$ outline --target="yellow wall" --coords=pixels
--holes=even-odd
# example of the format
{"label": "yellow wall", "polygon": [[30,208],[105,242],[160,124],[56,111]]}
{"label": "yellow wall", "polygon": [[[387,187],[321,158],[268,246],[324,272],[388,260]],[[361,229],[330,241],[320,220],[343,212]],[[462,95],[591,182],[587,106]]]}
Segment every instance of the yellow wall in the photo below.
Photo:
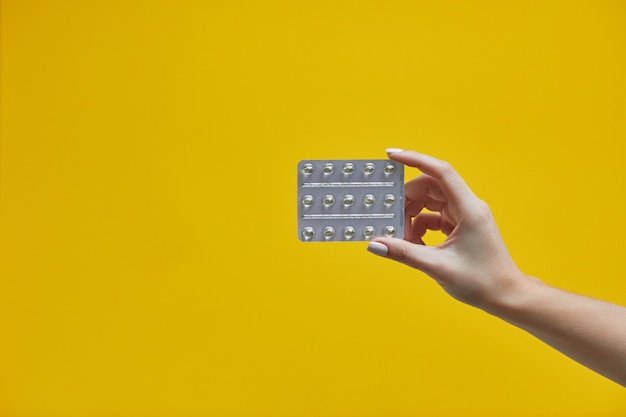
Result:
{"label": "yellow wall", "polygon": [[296,164],[299,159],[384,158],[386,146],[414,149],[450,160],[492,209],[513,255],[523,270],[557,286],[626,305],[625,252],[626,24],[626,5],[623,1],[549,2],[503,1],[376,1],[41,1],[3,0],[1,28],[0,349],[0,416],[615,416],[625,414],[624,389],[571,361],[525,333],[479,311],[455,302],[423,274],[366,253],[364,244],[303,244],[296,237]]}

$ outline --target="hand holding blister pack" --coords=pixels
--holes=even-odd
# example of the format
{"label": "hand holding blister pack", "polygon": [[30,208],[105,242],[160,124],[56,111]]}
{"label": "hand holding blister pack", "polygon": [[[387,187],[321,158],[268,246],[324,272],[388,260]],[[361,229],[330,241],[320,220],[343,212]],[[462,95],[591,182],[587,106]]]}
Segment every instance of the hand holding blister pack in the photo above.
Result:
{"label": "hand holding blister pack", "polygon": [[335,242],[368,241],[377,236],[404,238],[404,164],[389,160],[303,160],[298,163],[298,233],[300,241],[311,242]]}

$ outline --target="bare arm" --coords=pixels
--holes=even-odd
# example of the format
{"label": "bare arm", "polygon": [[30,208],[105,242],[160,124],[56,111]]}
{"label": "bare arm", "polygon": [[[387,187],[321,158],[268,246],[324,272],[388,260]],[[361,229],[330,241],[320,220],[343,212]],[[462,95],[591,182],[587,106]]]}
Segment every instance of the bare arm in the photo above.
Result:
{"label": "bare arm", "polygon": [[486,311],[522,328],[576,361],[626,387],[626,308],[610,303],[564,291],[537,281],[505,302],[496,302],[485,308]]}
{"label": "bare arm", "polygon": [[[626,308],[602,301],[570,293],[547,285],[536,279],[523,274],[510,257],[487,204],[475,196],[460,176],[449,164],[424,154],[393,149],[388,151],[390,158],[421,170],[423,174],[405,184],[406,223],[405,239],[377,238],[367,247],[371,252],[406,264],[424,272],[435,280],[452,296],[461,301],[479,308],[527,331],[571,358],[626,387]],[[422,239],[427,230],[440,230],[447,235],[446,241],[437,246],[426,246]],[[422,212],[425,207],[432,212]]]}

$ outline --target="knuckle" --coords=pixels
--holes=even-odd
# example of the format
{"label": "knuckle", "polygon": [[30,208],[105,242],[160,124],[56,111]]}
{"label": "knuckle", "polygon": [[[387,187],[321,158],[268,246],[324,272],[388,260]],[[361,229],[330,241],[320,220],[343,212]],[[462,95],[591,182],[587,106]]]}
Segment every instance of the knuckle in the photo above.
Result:
{"label": "knuckle", "polygon": [[489,206],[487,202],[481,199],[478,199],[478,211],[485,215],[490,215],[491,213],[491,211]]}
{"label": "knuckle", "polygon": [[473,213],[473,217],[476,221],[485,222],[492,220],[492,214],[489,205],[484,200],[478,199],[474,207]]}

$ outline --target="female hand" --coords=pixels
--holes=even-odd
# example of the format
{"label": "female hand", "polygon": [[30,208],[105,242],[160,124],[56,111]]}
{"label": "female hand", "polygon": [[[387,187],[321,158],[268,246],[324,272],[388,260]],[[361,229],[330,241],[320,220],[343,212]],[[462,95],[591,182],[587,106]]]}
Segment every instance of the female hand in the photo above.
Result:
{"label": "female hand", "polygon": [[[468,304],[485,309],[500,302],[510,294],[517,291],[531,280],[519,271],[507,250],[487,204],[475,195],[460,176],[448,163],[418,152],[388,149],[389,158],[420,170],[423,174],[405,184],[405,240],[380,237],[373,240],[367,248],[371,252],[403,263],[422,271],[432,277],[452,296]],[[426,246],[422,238],[428,230],[440,230],[448,237],[442,244],[435,246]]]}
{"label": "female hand", "polygon": [[[375,238],[368,247],[369,251],[406,264],[422,271],[431,276],[452,296],[466,303],[477,307],[525,330],[571,358],[626,387],[626,308],[618,305],[568,292],[545,284],[535,278],[524,275],[513,262],[503,242],[487,204],[475,196],[456,171],[446,162],[415,152],[392,149],[388,151],[390,158],[421,170],[423,174],[405,184],[405,240],[386,238]],[[441,245],[426,247],[422,238],[428,230],[440,230],[448,236]]]}

